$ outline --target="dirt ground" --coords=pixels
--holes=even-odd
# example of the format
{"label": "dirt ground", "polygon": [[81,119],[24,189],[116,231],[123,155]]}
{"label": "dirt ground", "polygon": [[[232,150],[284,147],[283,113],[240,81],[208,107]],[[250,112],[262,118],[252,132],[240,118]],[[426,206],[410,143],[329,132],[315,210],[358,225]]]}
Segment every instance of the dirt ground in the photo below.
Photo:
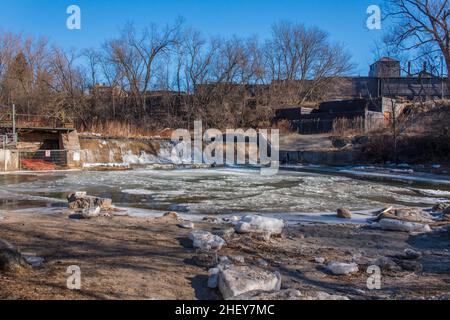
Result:
{"label": "dirt ground", "polygon": [[[219,291],[207,289],[208,270],[215,264],[216,255],[198,252],[192,248],[188,236],[190,231],[177,227],[178,221],[168,218],[142,218],[120,217],[79,220],[69,218],[69,214],[64,211],[53,215],[2,213],[4,219],[0,221],[0,237],[14,245],[23,253],[32,253],[45,259],[43,266],[11,274],[0,274],[0,299],[221,299]],[[450,299],[450,234],[431,234],[419,236],[410,236],[405,233],[381,231],[366,227],[343,225],[308,224],[288,227],[282,237],[273,239],[267,242],[246,236],[236,235],[218,255],[231,257],[243,256],[247,265],[280,272],[283,278],[282,288],[297,289],[301,291],[324,291],[331,294],[345,295],[351,299]],[[379,257],[400,255],[406,247],[422,252],[423,256],[419,261],[423,266],[423,272],[393,272],[383,273],[381,290],[368,290],[366,267]],[[334,276],[327,273],[323,265],[314,260],[321,257],[329,261],[356,261],[360,267],[360,273],[350,276]],[[67,289],[67,268],[73,265],[80,266],[82,288],[78,292]],[[196,224],[196,228],[212,231],[227,229],[229,225],[204,222]]]}

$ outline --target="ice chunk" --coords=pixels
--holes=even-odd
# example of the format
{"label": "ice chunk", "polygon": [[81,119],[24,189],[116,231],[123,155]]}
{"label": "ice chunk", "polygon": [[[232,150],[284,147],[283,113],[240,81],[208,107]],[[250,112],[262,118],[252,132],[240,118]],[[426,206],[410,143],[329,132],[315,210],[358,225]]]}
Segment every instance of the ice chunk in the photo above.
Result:
{"label": "ice chunk", "polygon": [[331,263],[327,265],[327,270],[331,272],[332,274],[337,275],[345,275],[349,274],[356,273],[359,271],[358,265],[355,263],[349,263],[331,262]]}
{"label": "ice chunk", "polygon": [[224,245],[225,247],[226,243],[223,239],[218,236],[214,235],[209,232],[205,231],[194,231],[189,234],[189,239],[193,241],[193,246],[200,249],[205,250],[220,250]]}
{"label": "ice chunk", "polygon": [[281,275],[278,273],[272,273],[255,268],[251,268],[246,266],[235,266],[231,265],[221,269],[219,273],[218,286],[221,293],[224,299],[230,299],[251,291],[267,291],[267,292],[280,290],[281,286]]}
{"label": "ice chunk", "polygon": [[274,235],[279,235],[282,233],[284,226],[284,221],[279,219],[264,217],[253,215],[244,216],[236,225],[235,229],[237,233],[254,233]]}
{"label": "ice chunk", "polygon": [[431,232],[431,229],[429,225],[425,224],[418,223],[398,220],[390,219],[382,219],[378,224],[378,226],[382,229],[392,231],[397,231],[413,233],[426,233]]}

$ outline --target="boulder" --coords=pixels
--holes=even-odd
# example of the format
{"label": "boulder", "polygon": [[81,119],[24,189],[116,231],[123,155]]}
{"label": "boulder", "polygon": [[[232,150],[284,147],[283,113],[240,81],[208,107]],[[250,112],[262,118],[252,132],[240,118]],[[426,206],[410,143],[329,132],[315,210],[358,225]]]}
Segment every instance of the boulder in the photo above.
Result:
{"label": "boulder", "polygon": [[403,270],[413,272],[421,272],[423,271],[423,267],[421,263],[414,261],[398,259],[393,260],[400,266]]}
{"label": "boulder", "polygon": [[384,230],[393,231],[407,232],[412,233],[426,233],[431,232],[431,229],[429,225],[425,224],[418,223],[399,220],[391,219],[382,219],[378,224],[379,227]]}
{"label": "boulder", "polygon": [[374,264],[375,265],[380,267],[382,271],[389,272],[398,272],[402,270],[402,269],[395,261],[390,258],[386,257],[382,257],[375,261]]}
{"label": "boulder", "polygon": [[409,249],[405,249],[404,252],[403,259],[410,260],[416,260],[421,258],[422,257],[422,253],[418,251],[413,250],[408,248]]}
{"label": "boulder", "polygon": [[195,249],[196,248],[207,251],[212,250],[219,251],[222,247],[226,245],[226,243],[223,239],[218,236],[211,234],[210,232],[197,230],[199,231],[194,231],[190,233],[189,238],[189,239],[193,241],[193,245]]}
{"label": "boulder", "polygon": [[103,210],[107,210],[111,209],[112,205],[112,201],[111,199],[87,196],[85,192],[79,192],[71,194],[67,197],[69,209],[73,210],[82,209],[87,209],[99,207]]}
{"label": "boulder", "polygon": [[15,272],[20,270],[29,266],[27,262],[20,252],[10,244],[6,241],[0,239],[0,272]]}
{"label": "boulder", "polygon": [[355,273],[359,272],[358,264],[354,263],[349,263],[331,262],[331,263],[327,265],[326,269],[331,273],[335,275],[346,275]]}
{"label": "boulder", "polygon": [[350,219],[352,218],[352,214],[351,214],[350,210],[343,208],[345,209],[338,209],[337,212],[337,217],[339,218],[346,219]]}
{"label": "boulder", "polygon": [[261,291],[266,292],[279,291],[281,287],[281,276],[278,272],[274,273],[265,271],[254,267],[229,265],[222,268],[219,273],[218,284],[219,289],[224,299],[234,299],[243,294],[254,291]]}
{"label": "boulder", "polygon": [[284,227],[284,221],[279,219],[265,217],[253,215],[249,215],[243,217],[240,221],[236,223],[235,227],[235,231],[240,234],[253,233],[272,236],[273,235],[281,235]]}

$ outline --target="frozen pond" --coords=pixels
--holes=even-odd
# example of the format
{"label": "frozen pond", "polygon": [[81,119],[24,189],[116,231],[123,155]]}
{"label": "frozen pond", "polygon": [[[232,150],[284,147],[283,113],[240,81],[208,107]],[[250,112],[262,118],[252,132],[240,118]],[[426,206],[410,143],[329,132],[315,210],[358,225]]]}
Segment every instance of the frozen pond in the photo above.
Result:
{"label": "frozen pond", "polygon": [[174,210],[182,213],[197,214],[280,213],[314,213],[333,212],[340,207],[346,207],[352,210],[365,210],[384,207],[390,205],[430,207],[439,201],[450,201],[450,190],[436,186],[420,186],[411,184],[371,182],[335,175],[323,175],[315,173],[293,172],[280,172],[277,176],[267,177],[261,176],[257,170],[237,169],[155,170],[138,169],[133,171],[93,172],[37,173],[0,176],[0,209],[11,209],[50,206],[64,206],[67,194],[76,191],[85,191],[92,195],[107,197],[112,197],[114,204],[119,207],[134,208],[162,211]]}

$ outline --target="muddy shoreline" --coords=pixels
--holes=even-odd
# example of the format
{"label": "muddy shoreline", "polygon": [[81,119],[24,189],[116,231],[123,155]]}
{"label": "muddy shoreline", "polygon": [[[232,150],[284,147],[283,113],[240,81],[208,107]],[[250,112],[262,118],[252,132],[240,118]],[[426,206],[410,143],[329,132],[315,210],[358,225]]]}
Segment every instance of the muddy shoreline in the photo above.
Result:
{"label": "muddy shoreline", "polygon": [[[277,271],[283,276],[282,289],[295,289],[301,292],[322,292],[354,299],[450,299],[450,234],[446,232],[412,235],[402,232],[391,232],[360,225],[345,224],[301,223],[288,225],[281,236],[265,241],[250,235],[234,235],[217,255],[203,252],[193,248],[188,238],[190,231],[179,227],[180,221],[169,217],[145,218],[118,216],[85,220],[72,219],[67,209],[55,208],[53,214],[41,215],[38,210],[27,214],[3,212],[0,227],[1,238],[16,246],[19,250],[44,258],[43,266],[35,268],[28,268],[17,273],[0,273],[0,299],[167,299],[172,300],[187,299],[214,300],[222,298],[218,289],[207,289],[208,270],[213,267],[218,256],[226,256],[248,266],[273,272]],[[422,271],[383,271],[381,290],[368,290],[366,268],[379,258],[400,256],[406,248],[421,252],[422,256],[417,262],[422,266]],[[338,276],[329,274],[325,269],[326,261],[355,262],[361,267],[357,274]],[[82,287],[80,291],[67,290],[67,268],[72,265],[80,266],[82,274]],[[213,221],[195,222],[196,229],[218,232],[231,228],[226,223]]]}

